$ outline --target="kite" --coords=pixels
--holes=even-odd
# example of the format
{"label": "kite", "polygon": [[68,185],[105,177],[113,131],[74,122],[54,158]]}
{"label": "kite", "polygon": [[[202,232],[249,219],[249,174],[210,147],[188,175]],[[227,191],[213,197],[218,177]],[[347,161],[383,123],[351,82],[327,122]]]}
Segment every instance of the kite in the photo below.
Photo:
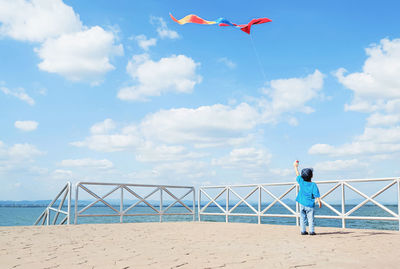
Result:
{"label": "kite", "polygon": [[248,34],[250,34],[250,30],[252,25],[259,24],[267,23],[273,21],[267,18],[261,18],[253,19],[247,24],[241,25],[235,24],[224,18],[220,18],[214,21],[208,21],[201,18],[196,15],[192,14],[188,15],[183,18],[179,20],[177,20],[170,12],[170,17],[176,22],[182,25],[188,23],[204,24],[207,25],[217,24],[220,26],[232,26],[238,28],[239,28],[244,32]]}

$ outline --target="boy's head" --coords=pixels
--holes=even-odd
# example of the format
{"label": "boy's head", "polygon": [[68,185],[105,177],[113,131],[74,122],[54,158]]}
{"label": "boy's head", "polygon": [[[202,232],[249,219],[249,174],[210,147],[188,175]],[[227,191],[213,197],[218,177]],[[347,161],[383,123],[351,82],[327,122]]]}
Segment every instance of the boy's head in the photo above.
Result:
{"label": "boy's head", "polygon": [[313,169],[311,168],[303,168],[301,172],[301,176],[304,180],[305,181],[311,181],[311,180],[313,176]]}

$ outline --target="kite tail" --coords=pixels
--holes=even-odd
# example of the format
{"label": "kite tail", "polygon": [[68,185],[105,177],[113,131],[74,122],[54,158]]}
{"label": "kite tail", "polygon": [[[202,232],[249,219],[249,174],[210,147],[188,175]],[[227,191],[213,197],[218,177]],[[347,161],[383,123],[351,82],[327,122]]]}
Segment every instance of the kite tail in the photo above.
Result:
{"label": "kite tail", "polygon": [[201,18],[196,15],[192,14],[188,15],[183,18],[179,20],[177,20],[171,13],[169,14],[172,19],[173,20],[178,23],[182,25],[188,23],[205,24],[216,24],[216,22],[214,21],[208,21]]}
{"label": "kite tail", "polygon": [[248,24],[240,25],[235,24],[224,18],[220,18],[214,21],[208,21],[201,18],[196,15],[192,14],[188,15],[183,18],[179,20],[177,20],[170,12],[170,17],[176,22],[182,25],[188,23],[205,24],[209,25],[213,24],[217,24],[220,26],[232,26],[238,28],[239,28],[244,32],[248,34],[250,34],[251,26],[257,24],[261,24],[269,22],[273,21],[267,18],[262,18],[252,19]]}

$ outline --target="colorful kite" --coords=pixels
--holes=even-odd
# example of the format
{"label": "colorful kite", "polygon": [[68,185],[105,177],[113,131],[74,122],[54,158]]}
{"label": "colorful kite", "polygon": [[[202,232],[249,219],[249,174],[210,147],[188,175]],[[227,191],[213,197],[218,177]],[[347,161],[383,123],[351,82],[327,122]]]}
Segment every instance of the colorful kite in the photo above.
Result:
{"label": "colorful kite", "polygon": [[242,25],[235,24],[224,18],[220,18],[214,21],[208,21],[201,18],[196,15],[192,14],[188,15],[183,18],[179,20],[175,19],[171,13],[170,17],[176,22],[182,25],[188,23],[205,24],[209,25],[213,24],[217,24],[220,26],[231,26],[239,28],[243,31],[248,34],[250,34],[250,30],[252,25],[259,24],[267,23],[273,21],[267,18],[260,18],[251,20],[248,24]]}

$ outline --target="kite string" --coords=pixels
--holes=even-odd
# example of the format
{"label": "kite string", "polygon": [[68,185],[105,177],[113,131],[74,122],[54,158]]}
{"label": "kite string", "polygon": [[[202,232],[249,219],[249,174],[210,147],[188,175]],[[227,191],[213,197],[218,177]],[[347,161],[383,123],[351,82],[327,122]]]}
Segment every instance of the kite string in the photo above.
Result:
{"label": "kite string", "polygon": [[254,42],[251,34],[249,34],[250,36],[251,41],[253,49],[257,59],[259,66],[260,69],[262,74],[265,81],[265,82],[267,81],[264,69],[263,68],[259,55],[254,44]]}

